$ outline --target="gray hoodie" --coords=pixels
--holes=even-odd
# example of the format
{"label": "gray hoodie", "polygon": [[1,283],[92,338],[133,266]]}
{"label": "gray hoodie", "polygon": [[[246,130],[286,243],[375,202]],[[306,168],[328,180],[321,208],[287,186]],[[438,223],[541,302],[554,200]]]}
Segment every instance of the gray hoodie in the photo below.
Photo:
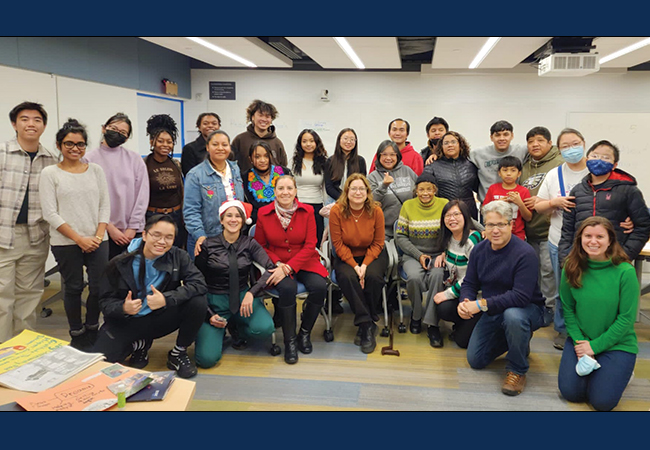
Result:
{"label": "gray hoodie", "polygon": [[389,171],[394,180],[388,187],[383,184],[384,175],[387,171],[378,163],[376,169],[372,172],[367,177],[371,187],[374,200],[381,203],[385,221],[385,230],[386,240],[393,238],[393,230],[394,224],[397,220],[403,203],[407,200],[413,198],[415,183],[417,176],[411,168],[405,165],[400,161]]}

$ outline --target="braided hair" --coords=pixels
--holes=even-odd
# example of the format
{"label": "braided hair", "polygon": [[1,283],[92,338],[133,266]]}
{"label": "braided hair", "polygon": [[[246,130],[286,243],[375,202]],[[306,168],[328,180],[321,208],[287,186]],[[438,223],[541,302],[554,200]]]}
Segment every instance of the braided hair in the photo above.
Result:
{"label": "braided hair", "polygon": [[[171,137],[174,144],[176,144],[178,131],[175,120],[170,116],[166,114],[152,115],[147,121],[146,132],[152,142],[156,141],[162,132],[167,132]],[[153,152],[153,145],[152,150]]]}

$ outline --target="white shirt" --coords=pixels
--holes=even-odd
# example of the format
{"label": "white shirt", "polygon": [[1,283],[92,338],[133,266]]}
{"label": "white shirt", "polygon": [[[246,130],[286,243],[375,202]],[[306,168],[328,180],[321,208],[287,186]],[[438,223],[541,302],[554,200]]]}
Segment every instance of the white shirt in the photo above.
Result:
{"label": "white shirt", "polygon": [[323,191],[324,193],[324,178],[323,173],[317,175],[313,173],[313,161],[303,159],[303,164],[302,175],[294,174],[297,186],[297,197],[300,202],[311,204],[322,204],[324,201]]}
{"label": "white shirt", "polygon": [[[552,200],[553,198],[562,197],[559,183],[558,170],[563,170],[563,175],[565,191],[565,195],[568,196],[573,188],[580,183],[589,172],[586,167],[577,172],[570,169],[565,162],[562,165],[549,171],[544,180],[537,194],[540,199],[545,200]],[[550,218],[550,225],[548,239],[553,245],[558,246],[561,235],[563,216],[563,208],[555,208]]]}
{"label": "white shirt", "polygon": [[226,197],[228,201],[235,200],[235,193],[233,187],[233,179],[232,172],[230,168],[229,164],[226,163],[225,177],[211,164],[210,165],[221,180],[225,191]]}

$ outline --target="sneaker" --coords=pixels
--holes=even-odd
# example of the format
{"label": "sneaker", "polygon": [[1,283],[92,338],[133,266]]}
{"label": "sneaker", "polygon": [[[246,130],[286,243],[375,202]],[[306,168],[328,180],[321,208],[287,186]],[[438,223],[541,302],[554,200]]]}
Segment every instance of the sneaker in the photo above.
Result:
{"label": "sneaker", "polygon": [[191,360],[188,355],[186,351],[181,352],[178,356],[171,356],[171,350],[168,354],[167,367],[171,370],[175,370],[177,374],[180,378],[191,378],[195,376],[198,372],[195,364]]}
{"label": "sneaker", "polygon": [[410,324],[410,332],[413,334],[421,334],[422,322],[421,320],[416,320],[411,317]]}
{"label": "sneaker", "polygon": [[89,352],[90,348],[87,333],[83,333],[75,336],[71,336],[70,344],[69,345],[74,348],[83,352]]}
{"label": "sneaker", "polygon": [[439,327],[435,326],[428,326],[427,332],[429,339],[431,347],[437,348],[441,348],[445,345],[441,335]]}
{"label": "sneaker", "polygon": [[148,364],[148,350],[148,348],[137,350],[132,353],[132,354],[127,364],[129,366],[137,369],[141,369],[145,368]]}
{"label": "sneaker", "polygon": [[502,393],[506,395],[513,396],[519,395],[523,392],[526,382],[526,375],[520,375],[509,371],[506,373],[506,377],[502,386]]}
{"label": "sneaker", "polygon": [[545,307],[544,314],[544,321],[542,327],[547,327],[551,325],[554,321],[554,309],[550,307]]}
{"label": "sneaker", "polygon": [[561,351],[563,350],[565,342],[567,338],[567,337],[566,333],[559,332],[553,341],[553,347]]}

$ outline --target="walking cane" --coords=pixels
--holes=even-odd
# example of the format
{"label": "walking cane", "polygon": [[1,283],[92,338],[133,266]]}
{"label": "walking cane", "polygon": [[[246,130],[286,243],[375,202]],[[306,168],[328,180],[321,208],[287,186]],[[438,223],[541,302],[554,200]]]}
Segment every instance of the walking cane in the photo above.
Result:
{"label": "walking cane", "polygon": [[389,318],[390,322],[389,327],[389,346],[382,347],[381,354],[384,355],[391,355],[400,356],[399,350],[393,349],[393,311],[391,307]]}

